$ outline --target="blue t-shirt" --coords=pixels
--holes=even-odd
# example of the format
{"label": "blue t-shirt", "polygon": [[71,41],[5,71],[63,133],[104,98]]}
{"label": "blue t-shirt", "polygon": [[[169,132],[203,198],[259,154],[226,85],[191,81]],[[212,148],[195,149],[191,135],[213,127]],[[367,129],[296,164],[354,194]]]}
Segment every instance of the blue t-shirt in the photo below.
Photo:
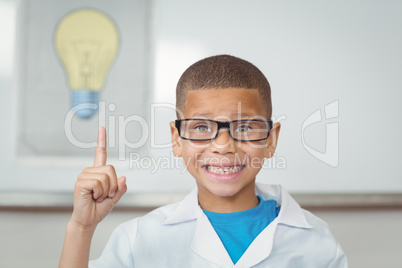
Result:
{"label": "blue t-shirt", "polygon": [[217,213],[204,210],[205,213],[222,242],[235,265],[237,262],[247,249],[252,242],[260,233],[266,227],[276,218],[279,213],[280,207],[276,207],[276,200],[268,200],[264,201],[260,196],[256,196],[260,199],[260,204],[256,207],[248,210],[230,213]]}

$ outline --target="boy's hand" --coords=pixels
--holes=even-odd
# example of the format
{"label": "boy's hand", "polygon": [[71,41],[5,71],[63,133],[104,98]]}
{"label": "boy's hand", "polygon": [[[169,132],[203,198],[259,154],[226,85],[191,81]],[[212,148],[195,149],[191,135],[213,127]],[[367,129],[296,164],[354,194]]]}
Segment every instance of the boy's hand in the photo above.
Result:
{"label": "boy's hand", "polygon": [[107,156],[106,147],[106,131],[104,127],[100,127],[97,140],[97,146],[95,152],[94,166],[86,168],[83,171],[78,177],[74,191],[74,208],[71,220],[74,223],[84,228],[91,227],[95,227],[103,218],[107,216],[114,206],[120,199],[127,190],[126,178],[123,176],[118,179],[114,168],[112,165],[106,165]]}

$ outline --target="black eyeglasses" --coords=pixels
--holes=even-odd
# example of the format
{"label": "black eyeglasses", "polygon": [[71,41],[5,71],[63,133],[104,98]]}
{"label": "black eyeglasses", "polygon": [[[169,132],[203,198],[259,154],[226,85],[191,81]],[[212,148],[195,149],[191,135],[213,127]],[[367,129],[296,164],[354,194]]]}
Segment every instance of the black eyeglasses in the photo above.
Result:
{"label": "black eyeglasses", "polygon": [[203,119],[193,118],[195,119],[187,119],[175,120],[175,127],[178,129],[179,135],[182,139],[194,141],[206,141],[215,139],[218,135],[221,128],[227,128],[232,139],[238,141],[259,141],[267,139],[272,128],[273,122],[270,120],[248,119],[225,122]]}

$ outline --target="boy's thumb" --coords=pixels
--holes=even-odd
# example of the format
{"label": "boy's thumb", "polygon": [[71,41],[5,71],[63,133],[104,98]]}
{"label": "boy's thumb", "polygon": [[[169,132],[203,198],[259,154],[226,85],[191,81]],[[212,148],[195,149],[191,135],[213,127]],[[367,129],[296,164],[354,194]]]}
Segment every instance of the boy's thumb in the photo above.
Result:
{"label": "boy's thumb", "polygon": [[112,198],[114,202],[114,204],[116,204],[124,194],[127,191],[126,178],[127,177],[123,176],[118,179],[118,189],[115,196]]}

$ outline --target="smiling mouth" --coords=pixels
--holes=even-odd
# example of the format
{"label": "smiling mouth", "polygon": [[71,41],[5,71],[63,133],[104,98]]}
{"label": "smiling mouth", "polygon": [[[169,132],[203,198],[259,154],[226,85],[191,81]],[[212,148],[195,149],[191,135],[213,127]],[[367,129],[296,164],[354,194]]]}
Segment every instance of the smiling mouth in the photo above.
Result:
{"label": "smiling mouth", "polygon": [[224,167],[216,166],[206,165],[206,168],[208,172],[216,174],[222,174],[220,175],[227,174],[231,174],[236,173],[243,169],[245,167],[244,165],[240,165],[231,167]]}

